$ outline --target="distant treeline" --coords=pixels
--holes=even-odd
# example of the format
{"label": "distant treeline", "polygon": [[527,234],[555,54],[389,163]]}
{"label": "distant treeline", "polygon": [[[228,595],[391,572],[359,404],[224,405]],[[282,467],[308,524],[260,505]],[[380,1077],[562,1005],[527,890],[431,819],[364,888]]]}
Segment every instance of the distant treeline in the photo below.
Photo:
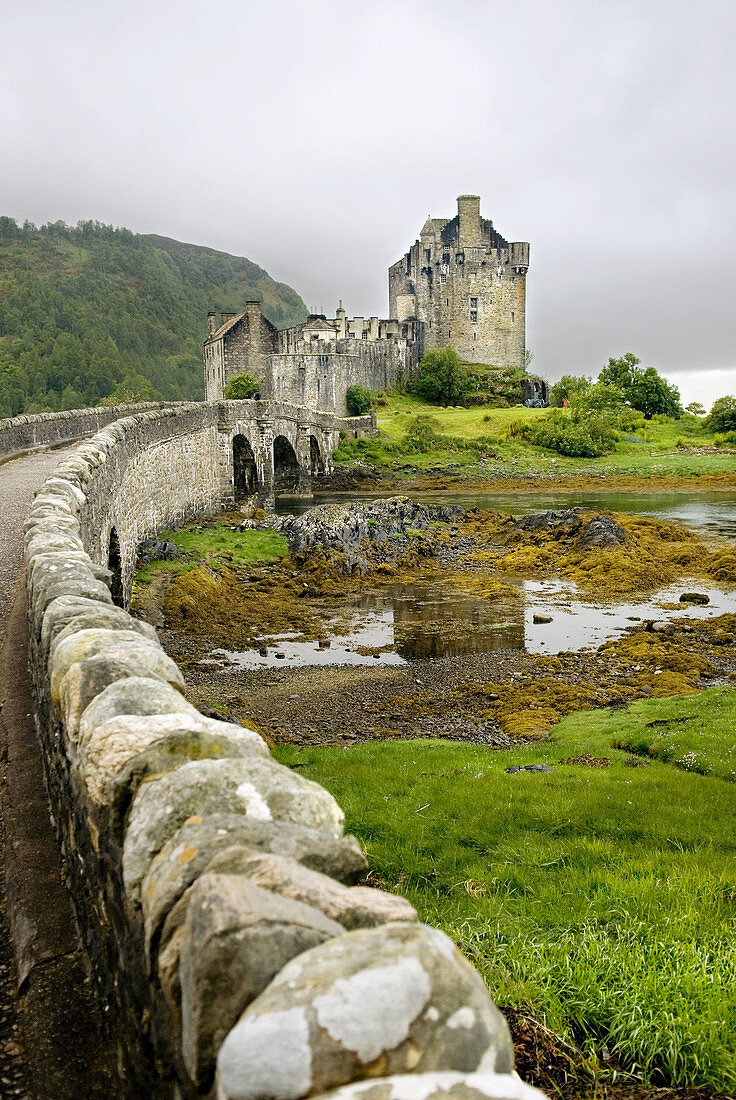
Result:
{"label": "distant treeline", "polygon": [[37,227],[28,221],[21,227],[10,217],[0,217],[0,416],[49,411],[137,400],[198,400],[203,398],[201,345],[206,336],[207,310],[241,311],[247,299],[261,299],[265,316],[281,329],[306,319],[307,309],[295,290],[270,278],[264,270],[247,259],[157,236],[146,236],[88,220],[70,228],[61,221]]}

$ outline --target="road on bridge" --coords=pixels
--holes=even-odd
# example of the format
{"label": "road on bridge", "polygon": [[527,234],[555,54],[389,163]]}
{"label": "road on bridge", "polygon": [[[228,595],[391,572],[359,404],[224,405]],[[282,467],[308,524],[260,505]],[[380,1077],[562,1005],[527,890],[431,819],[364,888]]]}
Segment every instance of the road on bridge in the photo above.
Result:
{"label": "road on bridge", "polygon": [[[95,1010],[91,989],[80,954],[68,895],[62,880],[62,861],[50,822],[39,749],[32,723],[27,667],[26,598],[23,576],[23,524],[36,491],[56,466],[75,449],[76,444],[51,450],[34,451],[0,465],[0,639],[2,652],[1,679],[0,836],[0,1096],[39,1100],[115,1096],[118,1090],[102,1064],[107,1061],[93,1021]],[[21,944],[24,982],[18,995],[10,926],[26,928],[15,940]],[[8,908],[22,916],[13,926]]]}

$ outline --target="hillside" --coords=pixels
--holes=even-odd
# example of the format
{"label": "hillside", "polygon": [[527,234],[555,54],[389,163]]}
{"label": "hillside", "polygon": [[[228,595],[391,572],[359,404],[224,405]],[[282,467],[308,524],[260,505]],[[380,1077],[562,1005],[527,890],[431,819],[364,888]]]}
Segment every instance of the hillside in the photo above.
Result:
{"label": "hillside", "polygon": [[308,312],[298,294],[248,259],[155,235],[144,235],[90,221],[70,228],[61,222],[36,227],[28,223],[21,227],[12,219],[0,216],[0,416],[60,410],[97,404],[108,397],[121,401],[140,399],[203,399],[201,346],[206,334],[207,310],[240,311],[247,299],[260,298],[265,315],[280,329],[304,320]]}

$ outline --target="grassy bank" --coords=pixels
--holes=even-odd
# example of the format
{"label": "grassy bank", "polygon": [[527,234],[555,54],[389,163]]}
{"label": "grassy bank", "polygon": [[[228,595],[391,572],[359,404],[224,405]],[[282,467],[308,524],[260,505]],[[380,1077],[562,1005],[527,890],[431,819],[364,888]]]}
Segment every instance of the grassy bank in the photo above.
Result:
{"label": "grassy bank", "polygon": [[619,433],[614,452],[595,458],[570,458],[514,438],[515,425],[543,418],[549,410],[528,409],[522,406],[505,409],[489,408],[437,407],[406,394],[394,393],[382,398],[378,410],[379,437],[373,439],[345,440],[334,454],[337,465],[345,468],[356,462],[369,462],[385,472],[405,477],[409,471],[444,469],[470,480],[522,477],[534,474],[552,478],[582,476],[615,476],[641,478],[690,478],[736,472],[736,455],[732,446],[714,447],[715,438],[696,417],[687,416],[679,420],[653,420],[634,433]]}
{"label": "grassy bank", "polygon": [[[602,1075],[621,1068],[653,1082],[703,1086],[724,1093],[736,1086],[736,1054],[728,1021],[736,1018],[736,954],[733,949],[733,920],[736,909],[736,785],[723,779],[733,777],[736,716],[736,690],[715,687],[690,698],[640,701],[626,711],[577,713],[563,720],[544,743],[502,754],[478,747],[435,741],[366,744],[347,749],[276,747],[278,758],[329,788],[346,810],[349,828],[363,840],[378,881],[410,898],[426,921],[440,925],[459,943],[485,977],[497,1002],[529,1010],[552,1030],[580,1046]],[[552,766],[552,772],[508,774],[507,767],[534,763]]]}

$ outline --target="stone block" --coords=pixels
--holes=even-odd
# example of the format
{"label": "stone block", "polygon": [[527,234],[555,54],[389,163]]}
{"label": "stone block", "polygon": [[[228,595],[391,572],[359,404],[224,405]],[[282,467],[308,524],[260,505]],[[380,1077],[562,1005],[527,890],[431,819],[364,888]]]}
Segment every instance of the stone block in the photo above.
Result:
{"label": "stone block", "polygon": [[110,805],[111,827],[116,830],[124,817],[128,805],[142,781],[153,775],[161,775],[193,760],[244,756],[251,752],[269,755],[268,747],[258,733],[245,728],[189,714],[164,714],[147,716],[118,716],[96,728],[90,738],[80,750],[80,764],[89,793],[97,805]]}
{"label": "stone block", "polygon": [[244,1013],[222,1044],[218,1058],[218,1097],[242,1100],[279,1096],[280,1100],[294,1100],[341,1087],[359,1079],[415,1072],[451,1071],[510,1074],[513,1069],[513,1048],[507,1024],[488,996],[484,983],[446,935],[427,926],[395,923],[375,929],[352,932],[305,953],[284,968]]}
{"label": "stone block", "polygon": [[[358,1081],[320,1096],[320,1100],[546,1100],[545,1094],[521,1081],[516,1073],[486,1073],[464,1074],[453,1072],[436,1072],[420,1074],[405,1074],[366,1081]],[[222,1093],[217,1100],[239,1100],[237,1094],[227,1097]]]}
{"label": "stone block", "polygon": [[32,612],[35,622],[40,621],[50,603],[59,596],[74,596],[92,599],[109,604],[113,602],[109,587],[102,581],[95,577],[90,567],[81,563],[62,567],[51,564],[44,564],[34,578],[34,585],[30,591],[30,599]]}
{"label": "stone block", "polygon": [[148,952],[155,948],[160,929],[167,916],[184,892],[206,869],[222,849],[235,845],[254,850],[280,854],[342,883],[352,882],[368,870],[365,857],[356,839],[351,836],[336,837],[331,831],[318,831],[282,822],[265,822],[231,814],[213,814],[202,818],[197,817],[186,823],[177,831],[154,858],[142,884],[141,896],[146,945]]}
{"label": "stone block", "polygon": [[133,902],[139,902],[140,884],[153,858],[166,842],[188,818],[215,813],[241,814],[259,821],[282,821],[315,829],[328,829],[336,836],[341,834],[344,822],[343,812],[330,794],[317,784],[305,779],[270,759],[253,754],[246,760],[208,760],[189,763],[153,782],[144,783],[137,792],[129,813],[123,851],[123,873],[127,892]]}
{"label": "stone block", "polygon": [[176,674],[180,674],[176,664],[169,662],[174,667],[168,670],[162,660],[148,661],[145,650],[121,650],[117,653],[107,651],[95,654],[71,665],[62,680],[59,689],[58,705],[64,721],[67,739],[71,744],[76,743],[82,714],[93,700],[113,683],[126,678],[158,678],[176,687],[182,686]]}
{"label": "stone block", "polygon": [[241,876],[206,874],[190,890],[180,946],[179,976],[181,992],[182,1048],[185,1063],[192,1078],[202,1090],[211,1083],[217,1049],[243,1011],[290,959],[307,950],[343,934],[343,928],[307,905],[275,895],[254,885]]}
{"label": "stone block", "polygon": [[134,618],[128,614],[120,607],[98,604],[94,609],[83,611],[69,617],[65,625],[61,624],[49,644],[48,653],[49,658],[53,657],[57,645],[68,637],[88,629],[134,632],[159,648],[160,643],[154,627],[148,623]]}
{"label": "stone block", "polygon": [[133,675],[147,675],[170,683],[183,691],[184,681],[181,673],[175,663],[164,652],[158,641],[144,638],[136,631],[88,628],[73,634],[57,645],[49,662],[51,695],[55,702],[59,702],[62,681],[73,665],[98,655],[116,659],[129,658],[143,663],[144,670]]}
{"label": "stone block", "polygon": [[206,870],[214,874],[226,873],[243,875],[256,885],[285,897],[292,898],[319,910],[348,930],[377,926],[392,921],[414,921],[418,920],[416,911],[405,898],[367,887],[347,887],[324,875],[303,866],[294,860],[278,854],[260,852],[252,848],[234,845],[224,849],[215,855]]}
{"label": "stone block", "polygon": [[148,715],[171,714],[198,715],[196,708],[186,700],[178,690],[160,680],[139,676],[116,681],[99,694],[84,711],[79,724],[78,741],[79,749],[84,753],[87,743],[96,729],[111,719],[123,715]]}
{"label": "stone block", "polygon": [[51,653],[54,642],[67,627],[79,619],[78,630],[93,627],[100,629],[119,629],[122,623],[128,624],[122,629],[130,629],[157,642],[155,630],[148,624],[134,618],[126,613],[123,609],[110,604],[103,604],[98,601],[81,597],[65,596],[53,601],[48,607],[44,615],[40,635],[42,649],[47,655]]}

